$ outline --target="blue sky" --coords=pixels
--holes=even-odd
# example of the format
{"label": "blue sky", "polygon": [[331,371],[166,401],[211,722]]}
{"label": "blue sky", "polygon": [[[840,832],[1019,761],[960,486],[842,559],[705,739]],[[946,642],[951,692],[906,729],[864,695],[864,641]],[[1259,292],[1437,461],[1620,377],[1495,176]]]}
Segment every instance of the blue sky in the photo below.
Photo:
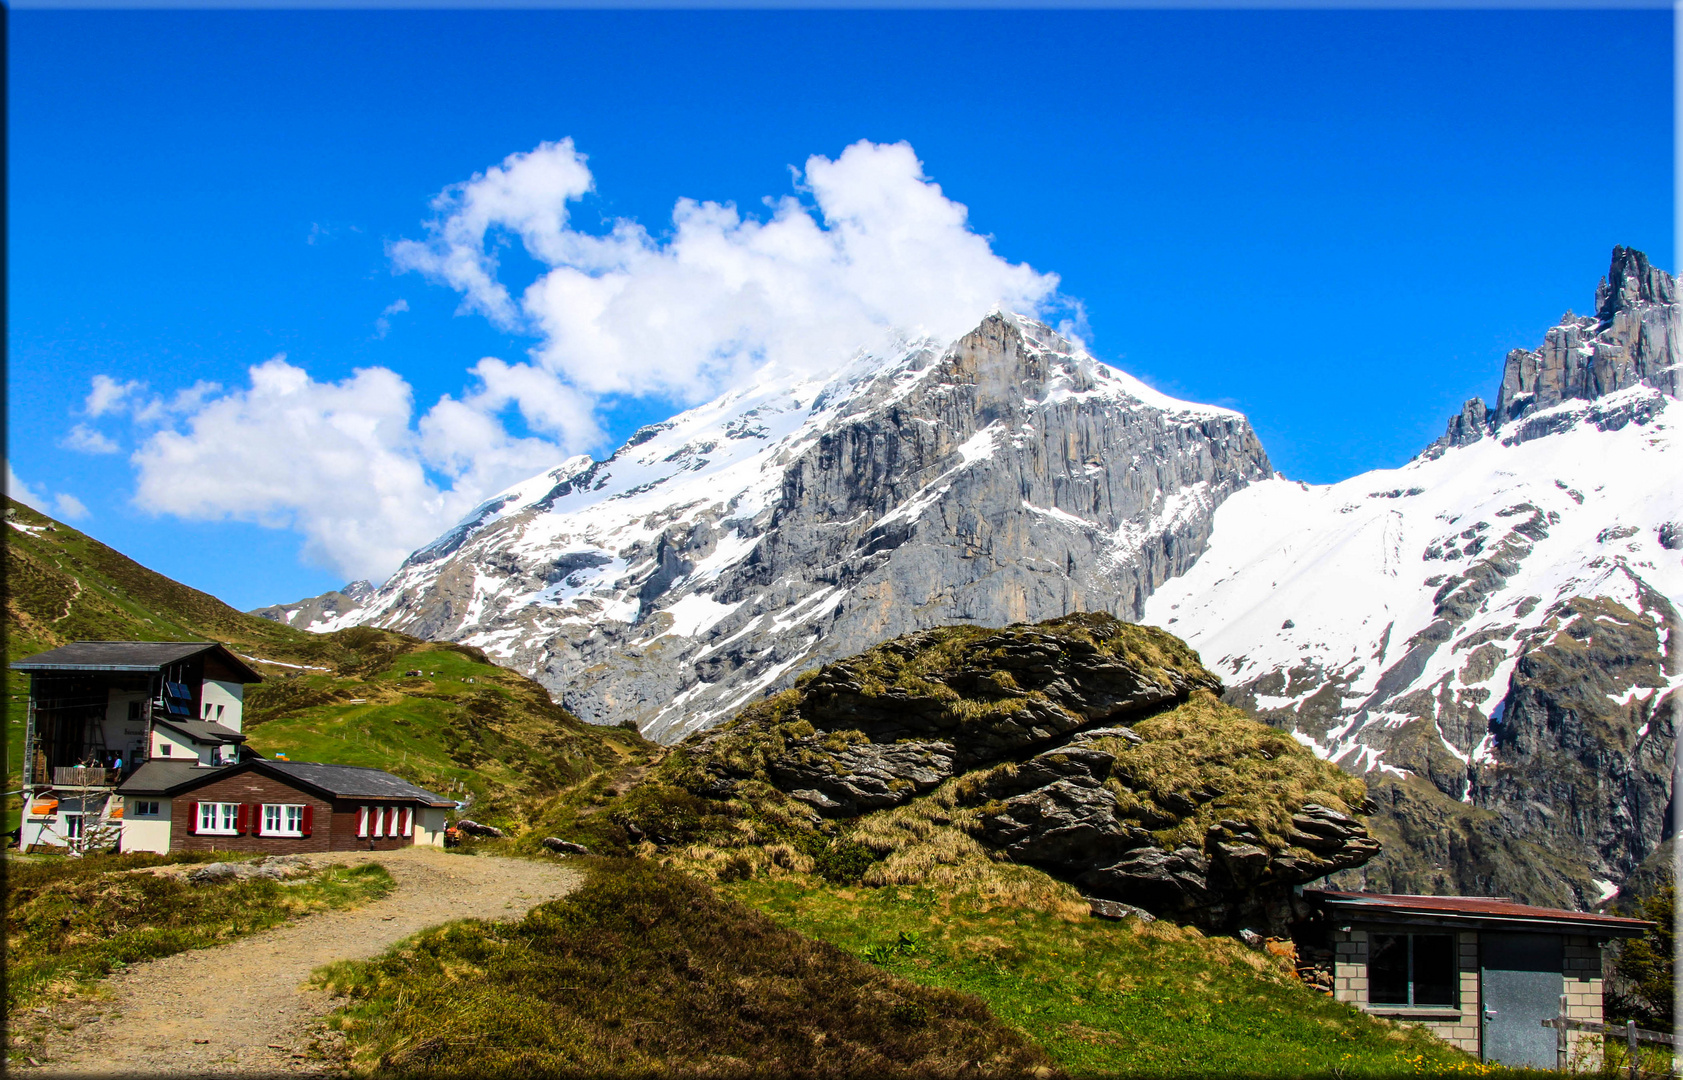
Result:
{"label": "blue sky", "polygon": [[[238,425],[188,430],[206,404],[251,388],[250,369],[284,353],[272,377],[306,379],[317,401],[354,399],[382,425],[416,422],[444,395],[469,401],[482,356],[516,366],[557,341],[526,318],[497,324],[435,272],[394,265],[393,245],[408,239],[442,252],[435,195],[509,158],[566,138],[586,158],[592,190],[569,203],[575,234],[602,234],[618,218],[640,222],[655,247],[670,240],[679,197],[734,204],[744,216],[769,216],[766,198],[815,202],[811,156],[836,160],[855,142],[908,143],[945,198],[964,205],[997,262],[1059,275],[1058,294],[1082,307],[1093,353],[1176,395],[1244,409],[1282,472],[1317,483],[1408,460],[1470,395],[1493,396],[1505,352],[1534,345],[1565,309],[1587,310],[1614,243],[1636,246],[1674,270],[1671,12],[1509,12],[28,12],[10,16],[9,464],[50,510],[86,508],[75,524],[147,565],[245,608],[322,592],[369,564],[380,537],[323,542],[306,521],[320,504],[376,533],[356,470],[416,468],[439,491],[501,476],[394,456],[326,461],[312,438],[221,448],[257,476],[265,459],[345,481],[324,495],[194,478]],[[580,447],[601,454],[700,384],[649,378],[567,399],[588,418],[544,427],[526,399],[472,399],[498,424],[502,470]],[[498,251],[512,295],[546,268],[514,242]],[[412,413],[365,405],[409,394]],[[411,533],[451,506],[406,516]]]}

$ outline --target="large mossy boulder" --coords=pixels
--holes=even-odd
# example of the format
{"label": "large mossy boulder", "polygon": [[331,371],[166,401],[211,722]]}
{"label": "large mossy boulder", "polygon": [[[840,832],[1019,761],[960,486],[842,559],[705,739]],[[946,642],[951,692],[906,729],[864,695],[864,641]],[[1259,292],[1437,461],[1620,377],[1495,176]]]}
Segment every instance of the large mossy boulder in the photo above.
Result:
{"label": "large mossy boulder", "polygon": [[928,880],[915,869],[977,857],[1038,868],[1092,896],[1116,899],[1217,931],[1248,926],[1278,932],[1295,918],[1293,887],[1365,862],[1380,849],[1356,818],[1367,806],[1364,785],[1288,737],[1218,700],[1221,685],[1182,641],[1159,629],[1128,624],[1104,614],[1082,614],[999,629],[957,625],[906,635],[803,676],[793,687],[744,709],[733,722],[682,742],[660,769],[662,782],[718,804],[752,807],[778,803],[781,819],[804,819],[827,834],[842,832],[883,860],[875,875],[883,882]]}

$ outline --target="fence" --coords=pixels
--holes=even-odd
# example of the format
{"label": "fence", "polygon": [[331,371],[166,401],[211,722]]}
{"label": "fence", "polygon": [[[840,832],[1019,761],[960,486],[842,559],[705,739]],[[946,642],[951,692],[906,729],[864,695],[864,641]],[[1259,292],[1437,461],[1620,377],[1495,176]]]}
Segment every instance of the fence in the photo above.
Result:
{"label": "fence", "polygon": [[[1544,1027],[1554,1027],[1557,1032],[1557,1067],[1564,1071],[1568,1062],[1568,1030],[1575,1030],[1605,1035],[1623,1033],[1626,1037],[1627,1050],[1628,1080],[1637,1080],[1640,1075],[1638,1049],[1640,1042],[1670,1046],[1675,1051],[1681,1041],[1678,1036],[1637,1028],[1633,1020],[1621,1026],[1567,1018],[1567,997],[1562,995],[1560,1016],[1540,1021]],[[1677,1073],[1675,1053],[1671,1073]]]}

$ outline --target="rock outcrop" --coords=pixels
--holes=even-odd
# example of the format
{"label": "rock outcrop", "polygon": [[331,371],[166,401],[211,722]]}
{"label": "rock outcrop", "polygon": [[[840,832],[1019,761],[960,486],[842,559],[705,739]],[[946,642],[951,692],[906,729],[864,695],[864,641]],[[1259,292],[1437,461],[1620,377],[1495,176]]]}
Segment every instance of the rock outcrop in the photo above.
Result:
{"label": "rock outcrop", "polygon": [[953,793],[953,820],[1003,860],[1040,867],[1098,901],[1114,901],[1218,930],[1243,926],[1281,933],[1295,916],[1292,887],[1371,860],[1380,847],[1355,816],[1365,805],[1362,785],[1294,743],[1215,700],[1220,685],[1177,638],[1100,615],[1072,616],[999,630],[956,626],[906,635],[852,658],[824,666],[720,728],[694,736],[677,747],[687,787],[713,800],[747,796],[765,782],[828,819],[844,821],[917,803],[941,789]]}

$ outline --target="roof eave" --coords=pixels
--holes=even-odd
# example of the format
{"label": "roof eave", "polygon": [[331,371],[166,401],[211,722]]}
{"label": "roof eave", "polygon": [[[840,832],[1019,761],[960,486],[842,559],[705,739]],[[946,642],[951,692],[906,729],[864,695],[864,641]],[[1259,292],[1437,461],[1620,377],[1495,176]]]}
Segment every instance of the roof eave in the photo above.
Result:
{"label": "roof eave", "polygon": [[1370,921],[1406,925],[1444,924],[1543,928],[1559,931],[1564,929],[1587,934],[1614,937],[1637,937],[1647,932],[1654,924],[1639,920],[1615,919],[1611,917],[1573,917],[1569,914],[1557,917],[1478,912],[1449,911],[1438,909],[1406,908],[1355,901],[1328,900],[1322,900],[1329,912],[1342,920],[1353,922]]}

